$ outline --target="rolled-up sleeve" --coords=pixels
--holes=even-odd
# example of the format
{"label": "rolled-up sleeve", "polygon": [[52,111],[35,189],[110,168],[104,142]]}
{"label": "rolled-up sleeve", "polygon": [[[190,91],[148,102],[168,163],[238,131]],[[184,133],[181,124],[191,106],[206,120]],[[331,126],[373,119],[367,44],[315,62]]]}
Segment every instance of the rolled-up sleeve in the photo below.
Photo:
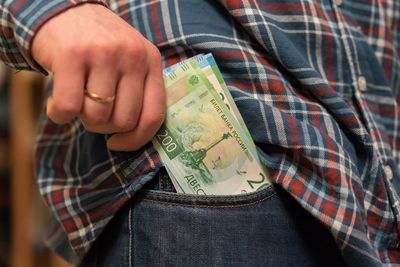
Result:
{"label": "rolled-up sleeve", "polygon": [[32,41],[36,33],[45,22],[56,15],[72,7],[86,3],[97,3],[107,6],[107,0],[0,0],[0,60],[10,67],[20,70],[35,70],[46,74],[47,72],[31,57],[31,49]]}

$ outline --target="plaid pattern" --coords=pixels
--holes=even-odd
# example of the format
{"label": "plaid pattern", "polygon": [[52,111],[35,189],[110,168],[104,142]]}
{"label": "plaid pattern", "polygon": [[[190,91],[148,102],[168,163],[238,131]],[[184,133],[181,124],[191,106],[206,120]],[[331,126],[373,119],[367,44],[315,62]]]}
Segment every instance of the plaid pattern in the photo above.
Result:
{"label": "plaid pattern", "polygon": [[30,54],[30,46],[36,31],[49,19],[63,11],[78,4],[89,3],[97,3],[106,5],[106,0],[54,0],[50,1],[44,0],[0,0],[0,17],[1,21],[0,34],[0,60],[12,68],[30,70],[36,70],[46,74],[48,73],[38,64],[34,61]]}
{"label": "plaid pattern", "polygon": [[[229,0],[209,1],[187,0],[121,1],[111,0],[106,3],[112,10],[138,29],[147,38],[158,46],[167,66],[199,53],[213,53],[241,113],[259,149],[260,155],[273,180],[294,196],[301,205],[317,218],[331,231],[349,266],[400,266],[400,126],[398,105],[400,86],[400,1],[339,0]],[[154,149],[149,145],[134,153],[109,152],[105,146],[106,136],[86,133],[79,121],[60,127],[43,118],[37,142],[37,174],[41,192],[65,231],[71,246],[78,258],[82,258],[118,209],[155,175],[162,164]],[[16,0],[11,4],[2,4],[2,41],[1,58],[15,67],[35,68],[28,55],[30,39],[43,18],[77,2],[73,1],[47,1],[39,11],[27,18],[31,6],[45,1],[30,1]],[[65,254],[65,235],[56,230],[52,236],[53,246]]]}

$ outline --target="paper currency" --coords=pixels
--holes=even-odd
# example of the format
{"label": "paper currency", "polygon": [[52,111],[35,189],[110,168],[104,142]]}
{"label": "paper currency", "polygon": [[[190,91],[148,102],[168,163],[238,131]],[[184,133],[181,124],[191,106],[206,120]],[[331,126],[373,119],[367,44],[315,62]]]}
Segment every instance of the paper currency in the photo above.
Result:
{"label": "paper currency", "polygon": [[168,171],[175,187],[178,192],[192,194],[217,195],[225,195],[247,193],[266,188],[270,183],[265,171],[259,161],[255,146],[241,117],[225,85],[225,90],[222,76],[218,78],[212,66],[215,62],[210,54],[205,56],[189,59],[165,70],[164,75],[167,97],[167,114],[165,122],[153,139],[153,143]]}
{"label": "paper currency", "polygon": [[228,88],[224,81],[221,73],[212,54],[201,54],[186,60],[164,69],[164,75],[167,75],[174,71],[178,68],[183,66],[189,62],[194,60],[198,65],[201,70],[206,76],[209,82],[210,82],[221,98],[221,99],[233,114],[238,122],[241,126],[247,136],[254,146],[251,136],[241,116],[239,111],[236,106],[232,97],[229,92]]}

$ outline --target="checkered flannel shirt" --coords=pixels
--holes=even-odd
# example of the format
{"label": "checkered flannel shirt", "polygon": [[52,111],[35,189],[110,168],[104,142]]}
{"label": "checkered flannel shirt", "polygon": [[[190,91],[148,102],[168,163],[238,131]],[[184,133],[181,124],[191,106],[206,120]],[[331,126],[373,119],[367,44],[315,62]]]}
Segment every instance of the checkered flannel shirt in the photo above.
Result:
{"label": "checkered flannel shirt", "polygon": [[[83,0],[1,0],[0,58],[13,68],[43,71],[30,55],[31,41],[39,27],[53,16],[71,7],[90,2],[105,5],[136,28],[147,38],[159,47],[166,66],[199,53],[213,53],[239,109],[259,149],[260,156],[274,182],[284,188],[308,211],[330,230],[347,263],[354,266],[394,266],[400,264],[400,197],[400,125],[398,104],[400,87],[400,1],[352,0],[158,0],[93,1]],[[63,126],[55,125],[44,117],[41,122],[37,139],[37,176],[41,193],[54,214],[62,231],[54,231],[49,239],[54,248],[70,259],[81,260],[115,213],[156,173],[163,164],[150,144],[133,153],[110,152],[105,147],[106,136],[86,132],[78,120]]]}

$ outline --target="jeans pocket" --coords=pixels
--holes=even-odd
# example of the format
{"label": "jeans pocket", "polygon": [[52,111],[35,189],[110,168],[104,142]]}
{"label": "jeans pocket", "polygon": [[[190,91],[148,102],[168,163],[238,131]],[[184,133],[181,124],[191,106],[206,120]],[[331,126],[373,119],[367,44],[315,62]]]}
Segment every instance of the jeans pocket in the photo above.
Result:
{"label": "jeans pocket", "polygon": [[303,210],[289,194],[277,186],[272,186],[261,191],[248,194],[229,196],[205,196],[181,194],[160,190],[169,188],[161,179],[155,189],[142,191],[133,203],[130,214],[129,228],[132,229],[129,248],[131,252],[129,256],[130,266],[344,266],[343,261],[330,233],[309,214]]}

